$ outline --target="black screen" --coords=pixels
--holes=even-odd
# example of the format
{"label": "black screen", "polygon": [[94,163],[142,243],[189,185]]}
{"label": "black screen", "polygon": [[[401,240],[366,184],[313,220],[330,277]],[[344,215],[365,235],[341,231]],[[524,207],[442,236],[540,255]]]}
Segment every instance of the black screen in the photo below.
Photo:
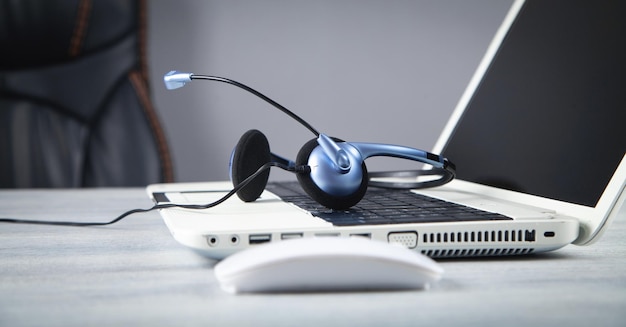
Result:
{"label": "black screen", "polygon": [[527,1],[511,27],[444,150],[444,155],[457,165],[458,178],[479,183],[594,207],[626,151],[626,8],[622,1]]}

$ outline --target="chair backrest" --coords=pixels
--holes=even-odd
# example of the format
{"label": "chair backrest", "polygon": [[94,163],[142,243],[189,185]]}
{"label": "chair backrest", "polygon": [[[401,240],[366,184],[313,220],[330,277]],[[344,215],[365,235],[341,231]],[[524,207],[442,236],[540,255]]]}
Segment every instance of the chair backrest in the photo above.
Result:
{"label": "chair backrest", "polygon": [[93,1],[89,0],[23,0],[4,3],[0,18],[0,188],[35,187],[140,186],[157,182],[173,181],[171,159],[164,133],[150,98],[146,59],[146,8],[144,0]]}

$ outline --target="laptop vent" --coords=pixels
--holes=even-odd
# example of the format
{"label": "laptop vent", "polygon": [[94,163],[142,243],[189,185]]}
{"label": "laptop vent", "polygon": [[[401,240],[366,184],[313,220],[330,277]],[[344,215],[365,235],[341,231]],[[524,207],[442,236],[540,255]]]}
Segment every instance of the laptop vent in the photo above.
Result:
{"label": "laptop vent", "polygon": [[446,233],[426,233],[422,235],[422,243],[426,244],[429,243],[486,243],[505,242],[509,243],[526,242],[535,242],[536,238],[536,230],[491,230],[489,231],[454,232]]}
{"label": "laptop vent", "polygon": [[[526,245],[536,241],[536,230],[521,229],[519,230],[494,230],[476,231],[458,232],[426,233],[421,235],[422,244],[439,245],[445,245],[446,249],[426,249],[421,252],[427,256],[439,258],[448,257],[500,256],[531,254],[535,249],[531,247],[518,247],[522,244]],[[456,249],[452,248],[456,244],[467,244],[468,243],[477,244],[482,244],[491,248],[469,248],[465,245],[461,248]],[[505,246],[505,244],[513,245],[511,248]]]}
{"label": "laptop vent", "polygon": [[433,250],[423,250],[422,254],[435,258],[458,257],[467,257],[490,256],[499,256],[520,255],[529,254],[535,251],[533,248],[523,248],[513,249],[500,248],[496,249],[455,249]]}

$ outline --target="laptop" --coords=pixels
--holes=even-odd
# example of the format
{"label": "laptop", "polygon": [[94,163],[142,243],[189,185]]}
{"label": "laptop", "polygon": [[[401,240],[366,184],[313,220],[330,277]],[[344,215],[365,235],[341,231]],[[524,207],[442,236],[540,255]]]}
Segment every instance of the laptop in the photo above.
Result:
{"label": "laptop", "polygon": [[[588,245],[597,240],[618,212],[625,199],[626,163],[626,111],[625,46],[623,40],[626,30],[620,12],[610,2],[569,1],[515,1],[509,11],[435,146],[433,152],[442,154],[457,165],[457,178],[444,186],[417,190],[393,190],[370,187],[362,201],[350,210],[338,212],[321,207],[306,197],[296,181],[271,182],[256,202],[245,203],[234,196],[214,208],[199,210],[174,208],[160,209],[160,214],[174,238],[182,244],[209,257],[218,259],[259,244],[304,237],[364,237],[401,245],[433,257],[463,257],[517,255],[553,251],[569,244]],[[231,182],[150,184],[146,191],[157,204],[203,204],[215,201],[232,189]]]}

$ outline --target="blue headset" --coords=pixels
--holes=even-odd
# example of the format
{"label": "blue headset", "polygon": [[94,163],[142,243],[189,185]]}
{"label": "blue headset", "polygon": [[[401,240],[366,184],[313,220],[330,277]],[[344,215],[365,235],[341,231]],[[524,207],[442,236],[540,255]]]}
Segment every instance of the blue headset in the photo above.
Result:
{"label": "blue headset", "polygon": [[[414,189],[438,186],[447,183],[455,178],[455,165],[444,157],[421,150],[397,145],[356,142],[348,142],[319,133],[315,128],[286,108],[257,91],[243,84],[226,78],[173,71],[163,76],[167,89],[176,89],[195,79],[218,81],[234,85],[254,94],[290,116],[311,131],[316,137],[305,144],[298,153],[295,162],[284,158],[271,152],[267,138],[259,130],[250,130],[242,136],[232,152],[230,160],[230,177],[232,182],[238,189],[237,194],[240,199],[247,202],[255,201],[264,190],[269,178],[269,167],[275,166],[295,173],[302,188],[312,199],[329,208],[339,210],[347,209],[357,204],[364,196],[368,186],[391,188]],[[377,156],[392,157],[416,161],[430,165],[433,169],[383,172],[368,172],[365,163],[365,159]],[[375,180],[395,177],[415,177],[416,182],[398,182]],[[416,181],[418,176],[435,176],[436,178],[421,182]]]}

